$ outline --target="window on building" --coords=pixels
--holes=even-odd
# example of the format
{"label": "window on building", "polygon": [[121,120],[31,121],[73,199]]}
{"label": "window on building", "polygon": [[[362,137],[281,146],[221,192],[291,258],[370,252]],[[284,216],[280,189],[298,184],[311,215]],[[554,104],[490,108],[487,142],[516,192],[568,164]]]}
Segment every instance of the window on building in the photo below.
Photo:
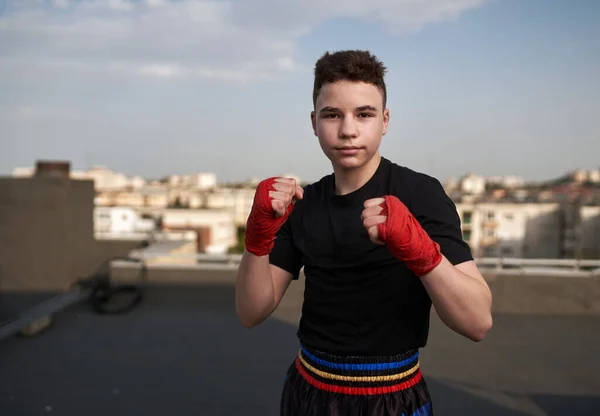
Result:
{"label": "window on building", "polygon": [[491,247],[486,247],[484,250],[484,256],[488,257],[492,257],[496,256],[497,252],[497,248],[494,246],[489,246]]}
{"label": "window on building", "polygon": [[495,213],[492,211],[488,211],[486,215],[486,218],[489,220],[493,220],[495,217]]}
{"label": "window on building", "polygon": [[484,234],[486,238],[493,238],[495,235],[495,231],[492,229],[485,229]]}
{"label": "window on building", "polygon": [[471,224],[472,220],[472,213],[467,211],[463,213],[463,223],[466,224]]}
{"label": "window on building", "polygon": [[514,255],[514,251],[512,247],[503,247],[502,250],[502,255],[505,256],[510,256]]}
{"label": "window on building", "polygon": [[504,215],[505,219],[509,220],[513,220],[514,218],[514,214],[512,213],[505,213]]}
{"label": "window on building", "polygon": [[471,232],[470,230],[466,230],[464,231],[463,232],[463,239],[468,242],[471,238]]}

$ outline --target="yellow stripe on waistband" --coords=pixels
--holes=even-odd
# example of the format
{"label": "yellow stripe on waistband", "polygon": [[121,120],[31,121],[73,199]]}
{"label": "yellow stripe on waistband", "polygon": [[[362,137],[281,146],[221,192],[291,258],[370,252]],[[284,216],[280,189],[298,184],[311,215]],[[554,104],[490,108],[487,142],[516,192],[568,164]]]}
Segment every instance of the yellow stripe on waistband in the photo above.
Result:
{"label": "yellow stripe on waistband", "polygon": [[298,356],[301,362],[308,370],[321,377],[333,380],[361,382],[381,382],[401,379],[413,374],[419,369],[419,362],[417,362],[415,366],[408,370],[398,374],[378,376],[346,376],[328,373],[311,366],[302,356],[301,350]]}

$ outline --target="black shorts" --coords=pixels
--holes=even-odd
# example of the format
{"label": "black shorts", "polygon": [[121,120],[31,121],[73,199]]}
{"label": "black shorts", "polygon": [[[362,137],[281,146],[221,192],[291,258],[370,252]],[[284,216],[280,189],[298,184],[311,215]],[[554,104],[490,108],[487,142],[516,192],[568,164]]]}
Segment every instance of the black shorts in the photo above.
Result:
{"label": "black shorts", "polygon": [[280,409],[280,416],[432,416],[433,410],[428,389],[419,367],[419,351],[411,351],[391,357],[340,357],[303,347],[287,372],[282,395]]}

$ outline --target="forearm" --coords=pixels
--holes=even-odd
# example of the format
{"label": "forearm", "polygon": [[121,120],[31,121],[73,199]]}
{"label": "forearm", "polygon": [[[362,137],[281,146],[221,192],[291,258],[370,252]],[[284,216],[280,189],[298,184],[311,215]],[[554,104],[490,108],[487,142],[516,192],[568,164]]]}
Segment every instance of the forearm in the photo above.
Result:
{"label": "forearm", "polygon": [[421,281],[426,289],[441,320],[450,328],[474,341],[481,341],[492,326],[491,306],[492,302],[491,292],[483,281],[467,274],[451,264],[444,256],[441,263],[429,273],[421,277]]}
{"label": "forearm", "polygon": [[235,295],[236,303],[236,312],[244,325],[250,327],[257,325],[266,319],[273,311],[275,301],[273,280],[271,275],[269,261],[269,256],[256,256],[244,250],[238,270],[236,281],[236,291]]}
{"label": "forearm", "polygon": [[405,264],[415,275],[420,277],[442,321],[453,330],[475,341],[481,341],[492,326],[491,307],[491,293],[473,260],[454,266],[442,254],[440,244],[431,238],[417,219],[396,196],[387,195],[382,198],[375,198],[365,201],[365,209],[362,214],[363,223],[373,243],[386,244],[392,255]]}

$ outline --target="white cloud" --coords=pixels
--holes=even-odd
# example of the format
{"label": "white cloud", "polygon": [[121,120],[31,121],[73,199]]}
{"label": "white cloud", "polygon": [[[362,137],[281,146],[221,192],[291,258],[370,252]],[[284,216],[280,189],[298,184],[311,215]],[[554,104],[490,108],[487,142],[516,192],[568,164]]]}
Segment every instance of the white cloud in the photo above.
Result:
{"label": "white cloud", "polygon": [[0,75],[5,79],[34,75],[50,70],[66,71],[71,75],[113,76],[117,74],[165,79],[186,77],[213,78],[241,82],[300,69],[295,57],[297,39],[318,25],[335,18],[363,18],[381,22],[393,33],[417,30],[427,23],[454,18],[463,12],[480,6],[485,0],[332,0],[195,0],[53,0],[50,4],[40,0],[6,0],[6,10],[0,17]]}
{"label": "white cloud", "polygon": [[70,0],[52,0],[52,5],[56,8],[61,9],[65,9],[69,8],[70,4]]}

